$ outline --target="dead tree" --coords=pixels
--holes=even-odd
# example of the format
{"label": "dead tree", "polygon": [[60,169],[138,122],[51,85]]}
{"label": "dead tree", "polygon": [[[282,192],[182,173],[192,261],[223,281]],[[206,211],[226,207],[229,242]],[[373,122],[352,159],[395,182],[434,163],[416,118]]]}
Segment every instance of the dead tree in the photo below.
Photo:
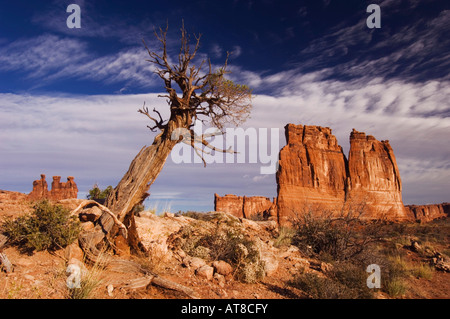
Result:
{"label": "dead tree", "polygon": [[[162,169],[171,151],[177,143],[182,142],[189,143],[203,160],[203,153],[207,149],[224,152],[230,152],[230,150],[222,150],[215,148],[206,140],[206,136],[195,136],[193,129],[196,119],[207,123],[221,131],[226,124],[238,125],[246,120],[251,110],[251,90],[245,85],[236,84],[225,77],[227,70],[228,54],[223,66],[216,70],[212,70],[211,60],[203,60],[197,66],[193,64],[200,45],[200,36],[194,36],[195,40],[192,48],[190,37],[183,25],[181,29],[181,45],[176,63],[172,64],[168,53],[167,40],[167,28],[155,31],[155,35],[160,44],[159,51],[152,51],[143,40],[149,56],[148,62],[156,66],[156,73],[163,81],[166,94],[159,96],[167,99],[168,106],[170,110],[170,116],[164,119],[159,111],[155,109],[151,112],[145,105],[137,111],[146,116],[152,122],[148,127],[152,132],[159,131],[158,135],[154,138],[152,145],[143,147],[131,163],[128,170],[106,200],[105,206],[116,215],[118,220],[128,228],[128,244],[135,250],[140,250],[139,239],[135,230],[133,208],[141,203],[149,196],[148,191]],[[113,226],[115,222],[109,222],[109,235],[114,236]],[[184,132],[189,132],[189,137],[179,134],[180,130]]]}

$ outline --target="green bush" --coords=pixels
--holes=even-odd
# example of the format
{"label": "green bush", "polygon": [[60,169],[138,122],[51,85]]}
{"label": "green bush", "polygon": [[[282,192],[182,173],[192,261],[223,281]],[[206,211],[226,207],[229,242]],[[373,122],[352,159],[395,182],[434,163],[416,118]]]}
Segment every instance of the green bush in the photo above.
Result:
{"label": "green bush", "polygon": [[66,209],[59,205],[53,205],[46,199],[35,204],[33,213],[21,216],[15,219],[7,219],[3,220],[1,227],[4,234],[9,237],[9,242],[14,245],[26,250],[34,250],[38,251],[45,250],[54,250],[58,248],[62,248],[72,243],[78,236],[81,230],[80,223],[75,216],[70,216],[70,212]]}
{"label": "green bush", "polygon": [[87,197],[88,199],[95,200],[105,200],[109,195],[113,189],[113,187],[111,186],[109,186],[103,190],[101,190],[97,184],[94,184],[93,188],[89,190]]}

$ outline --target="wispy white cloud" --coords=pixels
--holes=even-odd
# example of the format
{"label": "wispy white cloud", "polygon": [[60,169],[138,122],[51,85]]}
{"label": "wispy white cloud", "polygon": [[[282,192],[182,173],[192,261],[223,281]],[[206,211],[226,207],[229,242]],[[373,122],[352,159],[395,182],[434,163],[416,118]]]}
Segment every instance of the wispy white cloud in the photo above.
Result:
{"label": "wispy white cloud", "polygon": [[[438,202],[448,200],[450,143],[446,137],[450,135],[450,117],[437,116],[449,108],[450,84],[442,81],[431,81],[421,84],[397,80],[372,79],[366,82],[352,81],[321,80],[318,75],[282,74],[290,77],[291,85],[280,95],[256,95],[252,115],[245,127],[280,128],[280,147],[284,145],[282,130],[286,123],[327,126],[332,128],[344,150],[348,152],[348,138],[352,128],[374,135],[379,140],[390,140],[397,158],[404,187],[404,199],[406,203]],[[138,95],[62,96],[0,94],[0,154],[0,167],[9,167],[0,174],[0,188],[7,188],[20,180],[21,186],[27,188],[30,181],[42,172],[57,175],[76,175],[81,189],[91,187],[94,182],[108,185],[117,183],[140,148],[151,143],[154,135],[146,129],[147,120],[135,112],[144,102],[168,115],[167,104],[155,94]],[[212,208],[214,191],[220,194],[232,193],[248,195],[261,195],[271,197],[276,195],[275,176],[259,177],[260,164],[213,164],[203,168],[202,164],[175,164],[169,158],[165,168],[151,189],[157,195],[172,194],[171,203],[178,209]],[[271,82],[260,76],[262,82],[266,84]]]}
{"label": "wispy white cloud", "polygon": [[76,65],[89,56],[86,46],[84,43],[76,39],[63,38],[53,35],[46,34],[35,38],[19,39],[1,47],[0,50],[0,70],[7,71],[18,71],[24,73],[28,77],[33,78],[44,77],[51,73],[56,72],[60,69],[64,69],[70,65]]}
{"label": "wispy white cloud", "polygon": [[450,40],[447,35],[450,31],[450,10],[444,10],[434,17],[430,17],[425,20],[420,18],[412,24],[402,24],[398,17],[414,10],[420,1],[409,0],[406,5],[397,1],[384,1],[380,4],[382,8],[382,20],[396,19],[397,24],[394,30],[389,23],[384,23],[381,29],[367,29],[365,20],[366,16],[362,15],[357,22],[351,25],[345,25],[339,24],[331,28],[327,34],[313,40],[289,64],[301,72],[321,69],[332,66],[327,76],[340,77],[381,77],[390,78],[394,77],[420,81],[424,78],[438,78],[449,80],[448,69],[450,65],[450,54],[446,48],[450,45]]}
{"label": "wispy white cloud", "polygon": [[137,46],[123,49],[110,54],[100,56],[90,49],[85,41],[75,38],[70,38],[47,34],[34,38],[20,39],[12,42],[0,48],[0,70],[20,72],[29,78],[38,79],[37,86],[52,83],[56,80],[70,78],[99,81],[107,84],[116,83],[132,84],[142,87],[151,87],[157,77],[153,74],[154,66],[147,62],[148,56],[147,52],[143,46]]}
{"label": "wispy white cloud", "polygon": [[237,46],[234,46],[231,52],[232,58],[236,58],[240,56],[242,54],[242,50],[241,46],[235,45]]}
{"label": "wispy white cloud", "polygon": [[222,57],[223,53],[222,47],[217,44],[213,44],[210,50],[211,53],[213,57],[218,58]]}
{"label": "wispy white cloud", "polygon": [[[165,20],[153,18],[153,19],[148,18],[138,21],[134,20],[130,20],[122,15],[106,15],[97,9],[94,2],[78,0],[72,0],[70,1],[55,1],[46,8],[44,7],[42,11],[36,12],[32,18],[31,22],[44,28],[50,32],[78,38],[88,38],[115,39],[125,44],[140,44],[142,39],[153,35],[155,28],[165,24]],[[72,3],[80,5],[81,11],[81,28],[75,29],[71,29],[67,27],[66,22],[69,13],[65,14],[67,6]]]}

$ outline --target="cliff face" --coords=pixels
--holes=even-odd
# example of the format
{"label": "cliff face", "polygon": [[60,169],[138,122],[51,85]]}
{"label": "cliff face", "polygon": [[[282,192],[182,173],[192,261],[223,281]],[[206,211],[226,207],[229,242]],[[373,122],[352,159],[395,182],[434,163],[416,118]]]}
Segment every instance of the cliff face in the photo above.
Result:
{"label": "cliff face", "polygon": [[271,216],[276,217],[275,204],[269,198],[260,196],[252,196],[252,197],[232,195],[228,194],[222,197],[215,193],[215,211],[221,211],[229,213],[237,217],[242,218],[246,218],[250,219],[255,216],[259,214],[267,217]]}
{"label": "cliff face", "polygon": [[406,220],[411,218],[404,206],[402,200],[402,186],[399,172],[393,150],[388,141],[378,141],[373,136],[353,130],[350,136],[350,147],[348,163],[349,182],[347,186],[348,201],[365,203],[365,217],[370,218],[381,218],[385,216],[391,220]]}
{"label": "cliff face", "polygon": [[408,214],[413,215],[416,220],[423,222],[427,222],[435,219],[442,218],[450,216],[450,203],[441,203],[443,204],[421,205],[408,205],[404,207],[408,212]]}
{"label": "cliff face", "polygon": [[288,124],[285,128],[287,145],[279,153],[279,168],[276,176],[278,188],[277,208],[280,220],[287,218],[292,214],[298,213],[307,206],[335,207],[344,204],[347,180],[346,159],[341,148],[338,144],[336,137],[331,133],[331,129],[317,126],[307,126]]}
{"label": "cliff face", "polygon": [[350,137],[350,150],[348,162],[331,129],[317,126],[306,126],[289,124],[285,127],[287,144],[280,152],[279,159],[279,168],[277,173],[278,195],[277,208],[280,224],[290,219],[292,215],[301,214],[310,209],[317,210],[338,212],[352,209],[364,212],[362,218],[371,219],[386,218],[390,220],[411,220],[412,214],[404,208],[401,195],[401,180],[393,151],[388,141],[378,141],[372,136],[353,130]]}
{"label": "cliff face", "polygon": [[233,215],[240,218],[243,218],[243,197],[234,195],[228,194],[222,197],[217,194],[215,194],[214,205],[215,206],[214,210],[217,211],[223,211]]}

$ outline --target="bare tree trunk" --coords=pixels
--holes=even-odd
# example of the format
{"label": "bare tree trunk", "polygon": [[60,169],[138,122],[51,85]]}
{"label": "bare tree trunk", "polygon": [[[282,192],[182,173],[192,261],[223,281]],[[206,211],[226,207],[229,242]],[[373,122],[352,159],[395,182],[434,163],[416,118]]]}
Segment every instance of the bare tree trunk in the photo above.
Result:
{"label": "bare tree trunk", "polygon": [[158,135],[152,145],[143,148],[133,160],[128,170],[107,200],[106,206],[117,215],[118,219],[123,222],[127,214],[137,205],[143,202],[148,195],[147,192],[161,171],[171,151],[177,142],[169,139],[163,139]]}
{"label": "bare tree trunk", "polygon": [[[151,186],[161,171],[171,151],[178,142],[178,140],[171,140],[171,133],[178,127],[183,127],[186,119],[177,118],[177,121],[170,121],[164,131],[156,137],[152,145],[141,149],[141,150],[133,160],[128,170],[115,188],[108,197],[105,206],[109,208],[117,217],[120,221],[124,223],[128,230],[128,243],[133,250],[137,251],[142,251],[139,238],[136,229],[133,213],[133,208],[141,203],[149,196],[148,191]],[[110,218],[103,223],[103,227],[108,233],[114,225],[111,218]]]}

